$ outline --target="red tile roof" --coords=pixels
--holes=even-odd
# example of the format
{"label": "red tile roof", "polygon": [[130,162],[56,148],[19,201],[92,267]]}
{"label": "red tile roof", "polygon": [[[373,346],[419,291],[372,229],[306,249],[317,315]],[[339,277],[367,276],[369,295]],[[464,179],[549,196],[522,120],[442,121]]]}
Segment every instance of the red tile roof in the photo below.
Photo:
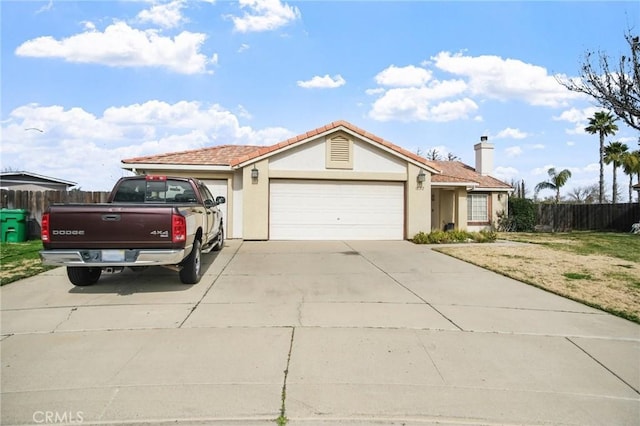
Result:
{"label": "red tile roof", "polygon": [[436,167],[442,171],[442,173],[438,175],[433,175],[431,179],[432,183],[459,183],[470,182],[475,183],[482,188],[507,189],[511,188],[511,186],[493,177],[485,175],[482,175],[473,168],[459,161],[434,161]]}
{"label": "red tile roof", "polygon": [[148,164],[169,164],[192,165],[230,165],[234,159],[243,156],[260,149],[260,146],[236,145],[224,145],[193,150],[177,152],[155,155],[139,157],[122,160],[124,164],[137,164],[141,163]]}
{"label": "red tile roof", "polygon": [[295,144],[303,143],[310,138],[342,127],[417,162],[442,173],[433,175],[431,181],[435,183],[457,183],[474,182],[484,188],[511,188],[507,184],[489,176],[482,176],[471,167],[456,161],[430,161],[364,130],[344,120],[340,120],[315,129],[270,146],[232,145],[225,145],[186,151],[139,157],[122,160],[123,164],[159,164],[235,166],[272,153]]}

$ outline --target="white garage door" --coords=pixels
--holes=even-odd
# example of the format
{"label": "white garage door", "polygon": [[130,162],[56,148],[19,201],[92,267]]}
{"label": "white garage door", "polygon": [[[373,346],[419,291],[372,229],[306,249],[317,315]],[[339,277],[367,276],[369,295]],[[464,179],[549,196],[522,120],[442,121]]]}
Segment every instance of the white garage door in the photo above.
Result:
{"label": "white garage door", "polygon": [[404,184],[400,182],[354,182],[287,180],[272,180],[270,184],[270,220],[269,238],[273,240],[401,240],[404,236],[403,228],[404,220]]}
{"label": "white garage door", "polygon": [[223,226],[225,235],[229,235],[227,232],[227,219],[228,201],[227,180],[202,180],[214,197],[224,196],[226,200],[225,204],[223,204],[218,206],[221,211],[223,219]]}

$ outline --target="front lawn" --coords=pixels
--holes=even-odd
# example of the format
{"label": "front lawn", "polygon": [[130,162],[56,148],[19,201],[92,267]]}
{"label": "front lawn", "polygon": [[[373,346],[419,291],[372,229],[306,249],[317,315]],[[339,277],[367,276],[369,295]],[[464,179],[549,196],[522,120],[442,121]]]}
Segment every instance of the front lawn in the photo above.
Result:
{"label": "front lawn", "polygon": [[55,268],[54,266],[46,266],[41,263],[38,252],[42,249],[42,242],[39,240],[32,240],[21,243],[8,243],[4,242],[0,243],[0,285],[4,285],[21,279],[36,275],[47,270]]}

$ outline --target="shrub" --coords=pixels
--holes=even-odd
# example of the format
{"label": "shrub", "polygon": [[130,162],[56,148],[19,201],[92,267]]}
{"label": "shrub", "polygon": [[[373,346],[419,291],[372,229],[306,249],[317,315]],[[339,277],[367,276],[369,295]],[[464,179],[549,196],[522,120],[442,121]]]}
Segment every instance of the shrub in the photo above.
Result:
{"label": "shrub", "polygon": [[510,197],[508,205],[508,217],[502,216],[499,215],[499,230],[517,232],[529,232],[533,231],[536,224],[536,206],[532,200],[524,198],[520,198]]}
{"label": "shrub", "polygon": [[410,240],[416,244],[439,244],[454,243],[477,242],[479,243],[492,242],[496,241],[497,237],[497,233],[492,230],[485,230],[478,232],[470,232],[459,230],[448,231],[434,230],[430,233],[420,232]]}

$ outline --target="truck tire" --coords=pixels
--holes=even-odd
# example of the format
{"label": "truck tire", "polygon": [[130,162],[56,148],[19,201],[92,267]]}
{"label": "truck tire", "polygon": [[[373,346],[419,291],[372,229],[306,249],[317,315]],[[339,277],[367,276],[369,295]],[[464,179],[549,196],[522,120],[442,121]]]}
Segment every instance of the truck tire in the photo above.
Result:
{"label": "truck tire", "polygon": [[213,251],[219,251],[223,248],[224,244],[224,232],[222,224],[220,226],[218,237],[218,239],[215,246],[214,245]]}
{"label": "truck tire", "polygon": [[102,270],[98,267],[67,267],[67,274],[70,282],[76,286],[89,286],[95,284],[99,279],[101,275]]}
{"label": "truck tire", "polygon": [[192,250],[188,257],[182,262],[182,268],[179,273],[180,279],[183,284],[194,284],[198,283],[201,277],[201,245],[200,241],[196,239],[193,244]]}

